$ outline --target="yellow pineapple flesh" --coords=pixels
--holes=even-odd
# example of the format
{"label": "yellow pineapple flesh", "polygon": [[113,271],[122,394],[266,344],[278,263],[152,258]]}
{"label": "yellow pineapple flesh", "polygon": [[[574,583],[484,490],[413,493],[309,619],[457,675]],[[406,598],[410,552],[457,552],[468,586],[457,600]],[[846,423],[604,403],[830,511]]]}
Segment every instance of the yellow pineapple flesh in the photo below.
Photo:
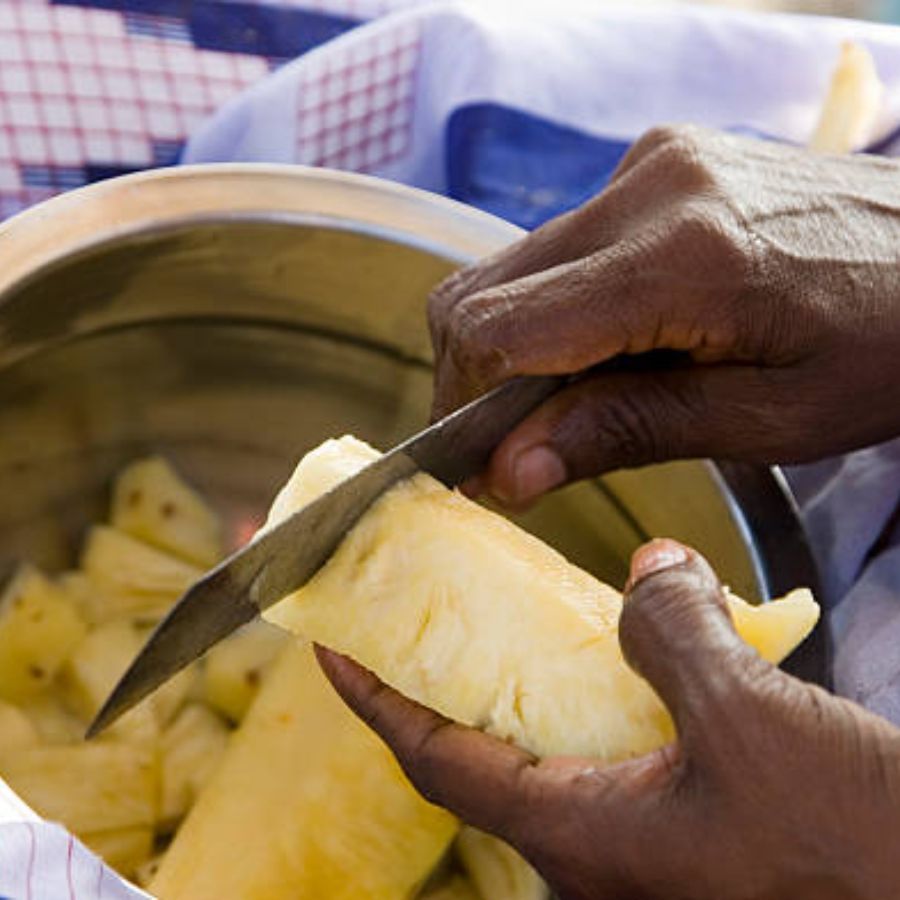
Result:
{"label": "yellow pineapple flesh", "polygon": [[19,796],[44,818],[62,822],[69,829],[80,834],[153,826],[156,822],[159,785],[158,761],[155,750],[126,743],[99,742],[70,746],[47,746],[31,748],[27,752],[4,757],[2,765],[2,777]]}
{"label": "yellow pineapple flesh", "polygon": [[99,606],[97,616],[102,618],[127,617],[154,621],[166,613],[182,593],[202,576],[204,570],[169,553],[152,546],[124,532],[105,525],[98,525],[91,529],[82,552],[81,565],[84,572],[98,589],[96,602]]}
{"label": "yellow pineapple flesh", "polygon": [[476,891],[471,881],[463,876],[456,875],[443,884],[421,894],[418,900],[518,900],[518,898],[506,898],[501,896],[485,895]]}
{"label": "yellow pineapple flesh", "polygon": [[203,665],[203,694],[206,702],[233,722],[239,723],[252,703],[273,660],[289,638],[282,630],[262,621],[251,623],[229,638],[212,648],[206,655]]}
{"label": "yellow pineapple flesh", "polygon": [[203,568],[210,568],[223,557],[222,529],[218,518],[202,497],[179,476],[167,461],[159,457],[150,457],[133,463],[121,472],[114,486],[110,517],[111,524],[122,531]]}
{"label": "yellow pineapple flesh", "polygon": [[[617,639],[621,594],[569,563],[546,544],[422,473],[394,487],[367,512],[329,561],[305,587],[265,612],[267,620],[354,658],[398,690],[456,720],[476,726],[540,755],[587,754],[609,762],[655,749],[674,736],[670,716],[647,683],[625,664]],[[350,437],[327,442],[304,458],[274,504],[269,523],[279,521],[377,457],[375,450]],[[804,638],[818,619],[818,607],[806,590],[792,595],[789,616],[779,613],[779,602],[740,609],[737,624],[762,651],[780,656]]]}
{"label": "yellow pineapple flesh", "polygon": [[37,728],[25,713],[15,705],[0,700],[0,761],[5,756],[11,753],[19,753],[40,743],[40,735]]}
{"label": "yellow pineapple flesh", "polygon": [[480,895],[491,900],[548,900],[549,891],[539,874],[509,845],[495,837],[470,827],[463,827],[457,837],[455,849],[462,866]]}
{"label": "yellow pineapple flesh", "polygon": [[229,730],[221,719],[206,707],[198,704],[192,704],[185,707],[176,719],[163,733],[160,740],[161,758],[161,780],[160,824],[167,829],[172,829],[184,816],[200,794],[224,756],[229,741]]}
{"label": "yellow pineapple flesh", "polygon": [[0,598],[0,698],[15,703],[36,696],[49,686],[57,672],[86,633],[86,626],[71,600],[35,567],[23,566],[12,579]]}
{"label": "yellow pineapple flesh", "polygon": [[[85,721],[91,721],[122,675],[141,649],[142,642],[135,627],[128,621],[119,620],[107,623],[93,630],[78,647],[60,674],[62,692],[69,707]],[[139,704],[120,719],[108,730],[107,736],[120,737],[144,744],[153,742],[160,732],[152,698]]]}
{"label": "yellow pineapple flesh", "polygon": [[128,878],[133,877],[139,868],[148,862],[152,855],[154,846],[154,831],[151,826],[138,827],[88,833],[80,836],[82,841],[109,865]]}
{"label": "yellow pineapple flesh", "polygon": [[346,709],[321,673],[308,646],[286,646],[213,777],[175,837],[150,888],[160,900],[221,900],[224,896],[252,900],[397,900],[411,896],[441,857],[456,832],[456,821],[447,813],[425,802],[410,786],[388,749]]}

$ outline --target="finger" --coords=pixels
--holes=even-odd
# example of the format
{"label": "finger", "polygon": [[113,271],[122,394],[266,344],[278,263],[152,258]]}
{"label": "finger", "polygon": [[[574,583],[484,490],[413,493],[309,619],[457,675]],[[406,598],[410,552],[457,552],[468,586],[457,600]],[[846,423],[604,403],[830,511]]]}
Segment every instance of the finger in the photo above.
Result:
{"label": "finger", "polygon": [[673,540],[653,540],[634,554],[619,629],[620,641],[627,663],[649,682],[673,716],[683,743],[689,756],[704,734],[716,734],[724,708],[737,706],[741,692],[758,671],[762,661],[739,637],[730,618],[723,590],[713,570],[700,554]]}
{"label": "finger", "polygon": [[634,355],[657,349],[689,351],[708,360],[735,357],[739,343],[737,332],[743,313],[738,302],[745,283],[748,256],[743,238],[704,214],[686,214],[682,208],[677,222],[667,223],[664,216],[639,239],[620,242],[593,255],[467,296],[449,310],[436,380],[436,411],[446,413],[448,404],[470,399],[467,393],[480,392],[519,374],[573,374],[622,354]]}
{"label": "finger", "polygon": [[[789,419],[784,416],[784,402],[794,394],[790,386],[797,373],[786,370],[764,370],[753,367],[692,365],[678,369],[640,372],[598,373],[568,387],[547,401],[503,440],[493,454],[479,485],[507,506],[520,507],[531,503],[540,495],[565,484],[624,467],[634,467],[664,460],[710,456],[756,462],[786,461],[817,453],[822,438],[814,409],[795,406]],[[835,438],[841,426],[836,422]]]}
{"label": "finger", "polygon": [[401,695],[350,659],[317,646],[316,653],[323,670],[342,698],[390,747],[413,785],[429,801],[448,809],[470,824],[512,840],[516,838],[515,830],[524,826],[527,816],[524,808],[531,793],[536,770],[535,758],[514,746],[452,721]]}

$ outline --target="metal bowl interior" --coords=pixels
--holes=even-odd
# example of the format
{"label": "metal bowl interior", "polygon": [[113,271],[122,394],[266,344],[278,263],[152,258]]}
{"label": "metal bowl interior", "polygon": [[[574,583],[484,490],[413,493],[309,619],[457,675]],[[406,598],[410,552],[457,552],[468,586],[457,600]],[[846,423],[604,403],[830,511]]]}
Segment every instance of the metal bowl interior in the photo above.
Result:
{"label": "metal bowl interior", "polygon": [[[230,167],[141,176],[61,201],[0,229],[0,260],[8,253],[11,265],[0,279],[0,434],[0,578],[22,557],[56,569],[71,565],[86,527],[103,514],[111,478],[121,465],[147,452],[167,455],[219,507],[235,546],[259,523],[275,491],[304,452],[328,437],[350,432],[386,448],[428,421],[431,358],[423,305],[430,287],[461,263],[503,245],[517,234],[511,227],[436,198],[373,181],[299,170]],[[751,599],[764,600],[792,585],[814,580],[814,570],[789,500],[773,474],[694,461],[623,472],[558,491],[521,520],[575,562],[615,584],[623,583],[631,551],[648,536],[665,534],[690,542],[706,553],[728,584]],[[806,652],[802,673],[821,680],[825,658],[819,645]],[[168,190],[172,208],[159,200]]]}

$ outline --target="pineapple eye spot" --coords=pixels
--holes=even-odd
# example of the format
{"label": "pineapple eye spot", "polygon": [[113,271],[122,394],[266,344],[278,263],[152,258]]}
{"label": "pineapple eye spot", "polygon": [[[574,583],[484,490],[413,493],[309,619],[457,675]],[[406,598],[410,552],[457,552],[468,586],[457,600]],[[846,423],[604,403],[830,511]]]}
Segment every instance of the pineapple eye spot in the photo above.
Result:
{"label": "pineapple eye spot", "polygon": [[36,680],[44,680],[47,676],[46,670],[39,666],[32,664],[28,668],[28,674]]}
{"label": "pineapple eye spot", "polygon": [[44,618],[44,614],[42,610],[37,610],[32,613],[30,617],[31,621],[37,623],[41,622]]}
{"label": "pineapple eye spot", "polygon": [[133,489],[127,496],[127,505],[131,507],[136,507],[142,502],[142,493],[140,489]]}
{"label": "pineapple eye spot", "polygon": [[249,687],[254,688],[259,686],[261,679],[259,670],[254,668],[255,669],[250,669],[245,672],[244,677],[245,682]]}
{"label": "pineapple eye spot", "polygon": [[172,502],[168,501],[161,506],[161,511],[163,518],[168,519],[173,518],[177,511],[176,505]]}

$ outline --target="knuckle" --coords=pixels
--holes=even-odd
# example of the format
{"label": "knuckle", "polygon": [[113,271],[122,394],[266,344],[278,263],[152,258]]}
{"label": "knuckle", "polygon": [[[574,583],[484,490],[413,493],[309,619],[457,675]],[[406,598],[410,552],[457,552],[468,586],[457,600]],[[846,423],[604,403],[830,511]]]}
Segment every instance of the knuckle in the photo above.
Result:
{"label": "knuckle", "polygon": [[512,304],[507,292],[502,287],[471,295],[452,307],[447,320],[447,346],[457,368],[475,382],[485,381],[505,365],[505,355],[500,347],[506,315]]}
{"label": "knuckle", "polygon": [[427,306],[428,321],[432,329],[442,329],[446,322],[449,314],[453,307],[464,295],[464,288],[471,278],[470,269],[460,269],[453,273],[433,289],[428,297]]}

